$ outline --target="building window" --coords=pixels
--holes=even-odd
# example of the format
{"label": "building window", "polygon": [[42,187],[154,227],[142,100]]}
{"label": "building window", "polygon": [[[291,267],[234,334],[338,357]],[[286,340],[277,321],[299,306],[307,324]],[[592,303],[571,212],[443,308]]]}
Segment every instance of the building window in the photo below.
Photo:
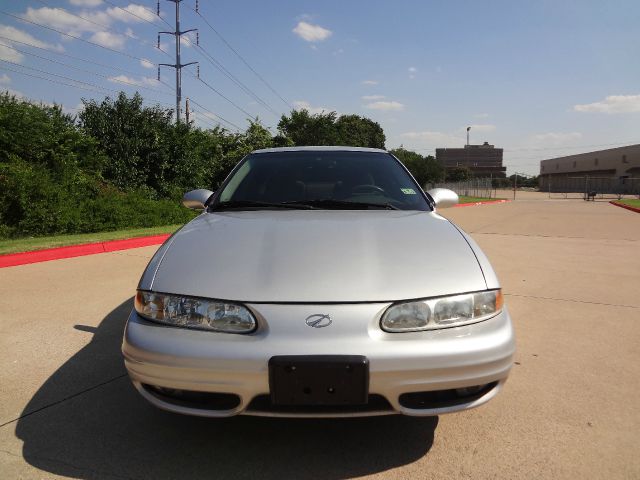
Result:
{"label": "building window", "polygon": [[560,163],[556,164],[556,170],[560,169],[559,168],[559,164]]}
{"label": "building window", "polygon": [[595,164],[596,166],[600,163],[599,162],[598,158],[595,158],[594,162],[594,166]]}
{"label": "building window", "polygon": [[576,161],[573,161],[573,168],[576,168]]}
{"label": "building window", "polygon": [[622,163],[628,163],[628,161],[626,155],[622,155]]}

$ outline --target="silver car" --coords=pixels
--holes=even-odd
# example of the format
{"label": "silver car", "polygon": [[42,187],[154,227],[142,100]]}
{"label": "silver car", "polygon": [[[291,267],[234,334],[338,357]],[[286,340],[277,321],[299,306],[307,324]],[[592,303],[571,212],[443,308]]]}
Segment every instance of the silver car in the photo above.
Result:
{"label": "silver car", "polygon": [[495,396],[503,386],[511,368],[515,345],[512,325],[497,278],[485,255],[468,235],[435,211],[458,202],[456,193],[437,188],[425,193],[396,157],[382,150],[344,147],[305,147],[258,150],[242,159],[216,193],[199,189],[186,194],[182,203],[203,212],[168,239],[155,254],[141,277],[122,346],[127,371],[140,394],[154,405],[173,412],[221,418],[238,414],[297,417],[367,416],[398,413],[417,416],[439,415],[480,406]]}

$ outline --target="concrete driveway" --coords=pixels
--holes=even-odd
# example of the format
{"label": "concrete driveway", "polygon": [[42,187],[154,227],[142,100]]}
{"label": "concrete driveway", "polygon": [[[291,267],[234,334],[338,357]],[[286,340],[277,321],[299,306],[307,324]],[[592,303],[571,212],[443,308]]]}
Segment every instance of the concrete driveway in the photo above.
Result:
{"label": "concrete driveway", "polygon": [[492,261],[502,282],[517,330],[518,350],[512,374],[503,392],[486,406],[464,413],[424,419],[397,416],[346,420],[290,420],[243,417],[221,420],[184,417],[159,411],[142,400],[126,379],[119,350],[124,323],[138,278],[155,247],[0,269],[0,399],[0,478],[298,478],[338,479],[365,476],[380,478],[640,478],[640,257],[640,215],[605,203],[547,199],[544,194],[528,194],[511,203],[446,210],[442,211],[473,235]]}

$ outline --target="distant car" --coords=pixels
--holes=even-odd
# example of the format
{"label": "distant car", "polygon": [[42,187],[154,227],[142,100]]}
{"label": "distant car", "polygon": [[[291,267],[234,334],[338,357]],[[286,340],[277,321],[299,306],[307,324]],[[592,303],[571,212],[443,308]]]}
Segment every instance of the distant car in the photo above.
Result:
{"label": "distant car", "polygon": [[360,416],[398,413],[425,417],[477,407],[495,396],[508,378],[515,346],[512,325],[496,275],[482,251],[468,235],[435,211],[458,202],[455,192],[438,188],[425,193],[399,160],[384,150],[342,147],[308,147],[257,150],[239,163],[216,193],[200,189],[185,194],[184,205],[204,211],[159,247],[142,276],[124,335],[123,350],[126,367],[137,390],[152,404],[173,412],[221,418],[238,414],[273,416]]}

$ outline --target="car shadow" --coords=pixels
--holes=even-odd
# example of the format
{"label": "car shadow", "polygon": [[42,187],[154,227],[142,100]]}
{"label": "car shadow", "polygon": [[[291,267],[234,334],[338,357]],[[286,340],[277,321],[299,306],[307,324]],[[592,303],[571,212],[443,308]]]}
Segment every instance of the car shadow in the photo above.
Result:
{"label": "car shadow", "polygon": [[227,419],[213,419],[185,416],[164,412],[150,405],[135,391],[126,375],[120,352],[123,328],[132,303],[130,298],[111,312],[97,328],[76,326],[78,330],[94,335],[91,342],[60,367],[42,386],[29,402],[17,424],[16,434],[23,442],[23,457],[32,466],[54,474],[82,478],[276,478],[309,478],[342,479],[380,472],[416,461],[424,456],[432,446],[439,417],[415,418],[396,415],[380,417],[344,419],[284,419],[241,416]]}

